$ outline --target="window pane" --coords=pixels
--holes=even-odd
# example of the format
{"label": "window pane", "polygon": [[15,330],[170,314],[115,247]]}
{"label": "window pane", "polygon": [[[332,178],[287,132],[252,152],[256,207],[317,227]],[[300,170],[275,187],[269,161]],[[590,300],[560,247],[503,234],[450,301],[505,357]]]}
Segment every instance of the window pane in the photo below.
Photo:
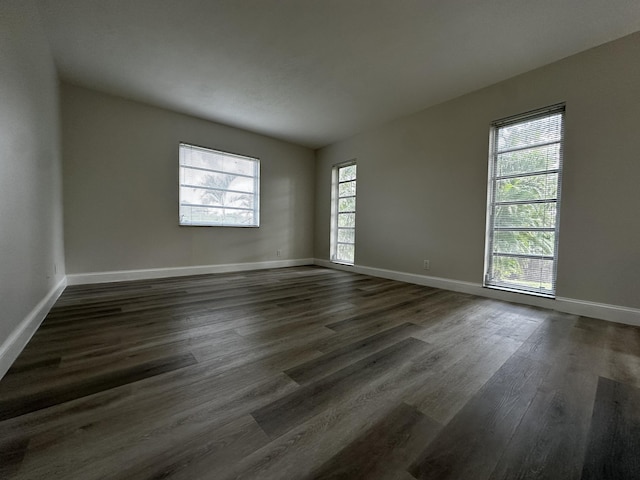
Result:
{"label": "window pane", "polygon": [[181,147],[181,164],[183,165],[214,170],[224,170],[224,154],[221,152],[210,151],[208,152],[199,148],[193,148],[189,146],[183,145]]}
{"label": "window pane", "polygon": [[338,227],[355,227],[355,213],[340,213],[342,214],[338,214]]}
{"label": "window pane", "polygon": [[498,152],[509,149],[523,147],[536,144],[561,140],[562,128],[562,114],[555,114],[551,115],[498,128]]}
{"label": "window pane", "polygon": [[338,193],[339,197],[352,196],[356,195],[356,181],[348,181],[350,182],[341,183],[339,184]]}
{"label": "window pane", "polygon": [[182,170],[180,183],[183,185],[183,188],[189,188],[189,186],[200,186],[212,189],[227,190],[233,190],[250,193],[254,193],[256,183],[253,178],[241,177],[232,174],[203,172],[202,170],[191,170],[186,168]]}
{"label": "window pane", "polygon": [[338,231],[338,242],[353,243],[354,243],[355,239],[355,230],[351,228],[347,229],[339,228]]}
{"label": "window pane", "polygon": [[222,220],[222,216],[217,214],[218,212],[207,208],[193,207],[182,205],[180,207],[180,223],[205,224],[212,222]]}
{"label": "window pane", "polygon": [[340,212],[351,211],[355,211],[356,205],[356,201],[355,197],[349,197],[345,198],[340,198],[338,202],[338,211]]}
{"label": "window pane", "polygon": [[337,244],[337,260],[344,261],[350,263],[354,263],[354,251],[355,253],[354,245],[342,244]]}
{"label": "window pane", "polygon": [[255,161],[251,160],[247,160],[236,157],[226,157],[224,160],[224,172],[233,172],[237,174],[244,175],[253,176],[255,168]]}
{"label": "window pane", "polygon": [[495,283],[505,287],[522,288],[529,290],[537,291],[541,293],[549,293],[553,291],[553,260],[535,259],[507,257],[494,256],[490,276],[491,280]]}
{"label": "window pane", "polygon": [[497,155],[497,163],[496,176],[502,176],[556,169],[559,169],[560,149],[560,143],[550,145],[501,154]]}
{"label": "window pane", "polygon": [[200,147],[194,147],[183,145],[181,147],[182,152],[181,165],[202,168],[219,171],[251,176],[255,175],[256,160],[212,150],[207,150]]}
{"label": "window pane", "polygon": [[556,203],[545,203],[543,204],[531,204],[501,205],[495,207],[494,228],[554,228],[556,215]]}
{"label": "window pane", "polygon": [[552,174],[538,175],[519,177],[496,181],[496,202],[514,201],[537,200],[555,199],[557,197],[558,177],[557,172]]}
{"label": "window pane", "polygon": [[202,186],[211,188],[236,190],[250,193],[254,192],[255,186],[255,182],[253,178],[244,177],[232,174],[219,173],[215,172],[209,172],[184,168],[181,173],[181,183],[185,185],[191,185]]}
{"label": "window pane", "polygon": [[190,204],[233,207],[254,209],[254,195],[250,194],[216,190],[205,190],[197,188],[183,188],[181,194],[181,204]]}
{"label": "window pane", "polygon": [[555,245],[555,232],[525,231],[498,231],[494,232],[493,253],[503,253],[533,255],[541,255],[550,256],[554,255]]}
{"label": "window pane", "polygon": [[345,167],[341,167],[339,170],[339,181],[341,182],[349,180],[355,180],[356,178],[356,165],[352,165]]}
{"label": "window pane", "polygon": [[253,225],[255,221],[254,211],[250,211],[229,209],[222,207],[194,207],[186,205],[180,205],[180,219],[181,223],[199,225],[223,224],[226,225]]}
{"label": "window pane", "polygon": [[182,184],[203,186],[209,186],[210,183],[212,183],[211,174],[212,173],[201,170],[197,170],[186,168],[182,168],[181,171],[181,180],[180,178]]}

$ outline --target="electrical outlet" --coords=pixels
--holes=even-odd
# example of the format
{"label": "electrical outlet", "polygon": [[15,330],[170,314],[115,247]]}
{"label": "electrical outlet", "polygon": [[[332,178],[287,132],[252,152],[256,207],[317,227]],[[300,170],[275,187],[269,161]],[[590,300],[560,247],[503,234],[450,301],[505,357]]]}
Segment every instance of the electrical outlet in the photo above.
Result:
{"label": "electrical outlet", "polygon": [[428,260],[423,260],[423,269],[425,270],[429,270],[430,268],[430,261]]}
{"label": "electrical outlet", "polygon": [[276,252],[277,257],[281,257],[281,254],[282,252],[279,248]]}

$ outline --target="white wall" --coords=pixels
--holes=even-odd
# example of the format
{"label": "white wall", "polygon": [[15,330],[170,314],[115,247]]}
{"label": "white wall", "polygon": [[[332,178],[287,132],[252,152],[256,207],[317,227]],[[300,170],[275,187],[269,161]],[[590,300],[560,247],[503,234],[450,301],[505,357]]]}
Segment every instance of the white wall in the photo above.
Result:
{"label": "white wall", "polygon": [[42,303],[50,299],[55,289],[64,278],[64,267],[62,221],[62,197],[57,82],[55,69],[36,9],[31,1],[19,0],[3,0],[0,18],[0,377],[36,328],[46,307]]}
{"label": "white wall", "polygon": [[[489,129],[491,121],[560,102],[566,102],[566,132],[558,262],[557,295],[561,297],[635,308],[640,304],[640,32],[390,123],[320,150],[316,170],[316,209],[315,256],[321,259],[329,259],[330,173],[333,164],[357,158],[358,168],[356,247],[356,264],[414,274],[424,274],[463,282],[482,283],[483,269]],[[422,270],[422,259],[431,260],[431,271]]]}
{"label": "white wall", "polygon": [[[63,82],[61,92],[63,127],[65,246],[68,273],[73,274],[301,259],[313,257],[314,195],[314,151],[259,135],[71,85]],[[178,227],[178,146],[180,141],[259,158],[261,162],[261,226],[257,228],[202,227]]]}

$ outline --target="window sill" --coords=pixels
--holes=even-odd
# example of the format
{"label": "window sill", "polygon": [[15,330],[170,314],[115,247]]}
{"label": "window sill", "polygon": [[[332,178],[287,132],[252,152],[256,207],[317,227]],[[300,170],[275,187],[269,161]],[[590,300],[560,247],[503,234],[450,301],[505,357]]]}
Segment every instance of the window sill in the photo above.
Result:
{"label": "window sill", "polygon": [[354,266],[354,263],[348,263],[343,261],[335,260],[329,260],[333,263],[345,266]]}
{"label": "window sill", "polygon": [[483,288],[485,288],[521,294],[550,299],[554,299],[556,298],[555,294],[537,292],[509,287],[504,286],[488,285],[483,285]]}

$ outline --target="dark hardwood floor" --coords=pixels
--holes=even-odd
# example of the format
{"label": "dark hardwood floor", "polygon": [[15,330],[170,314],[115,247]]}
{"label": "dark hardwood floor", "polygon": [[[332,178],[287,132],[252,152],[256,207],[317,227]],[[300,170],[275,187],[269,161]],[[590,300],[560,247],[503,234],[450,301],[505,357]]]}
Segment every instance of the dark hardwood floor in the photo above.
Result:
{"label": "dark hardwood floor", "polygon": [[418,479],[640,479],[640,329],[462,294],[316,267],[295,268],[85,286],[68,287],[0,385],[0,478],[5,479]]}

